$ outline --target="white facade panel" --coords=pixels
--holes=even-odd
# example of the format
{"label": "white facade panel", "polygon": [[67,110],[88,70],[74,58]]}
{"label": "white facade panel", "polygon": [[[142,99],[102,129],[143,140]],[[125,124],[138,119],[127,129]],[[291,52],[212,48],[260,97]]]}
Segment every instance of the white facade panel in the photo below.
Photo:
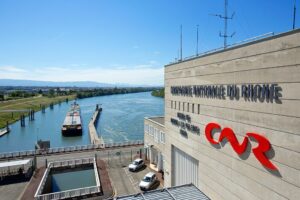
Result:
{"label": "white facade panel", "polygon": [[172,147],[172,167],[173,165],[172,174],[172,185],[175,186],[192,183],[196,186],[198,186],[198,169],[199,163],[198,165],[198,160],[195,159],[181,150],[173,146]]}

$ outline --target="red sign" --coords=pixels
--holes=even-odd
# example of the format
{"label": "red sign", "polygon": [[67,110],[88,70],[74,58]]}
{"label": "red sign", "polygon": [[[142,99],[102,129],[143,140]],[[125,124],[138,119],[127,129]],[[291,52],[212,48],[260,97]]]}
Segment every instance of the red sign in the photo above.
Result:
{"label": "red sign", "polygon": [[[257,141],[258,145],[257,147],[252,148],[252,151],[260,163],[267,168],[273,170],[277,170],[277,167],[266,157],[265,152],[269,151],[271,146],[270,143],[267,138],[259,134],[255,133],[246,133],[246,135],[243,140],[241,145],[237,139],[235,134],[231,128],[226,127],[222,129],[220,125],[216,123],[208,123],[205,129],[205,134],[208,141],[212,144],[218,144],[225,138],[229,141],[232,147],[236,153],[240,155],[244,153],[247,147],[249,140],[249,138],[253,138]],[[215,140],[212,136],[212,132],[215,130],[221,130],[220,135],[218,140]]]}

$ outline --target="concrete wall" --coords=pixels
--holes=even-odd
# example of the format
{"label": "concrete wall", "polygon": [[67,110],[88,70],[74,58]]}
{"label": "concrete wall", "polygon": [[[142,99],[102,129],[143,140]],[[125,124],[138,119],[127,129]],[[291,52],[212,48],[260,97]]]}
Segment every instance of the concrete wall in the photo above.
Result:
{"label": "concrete wall", "polygon": [[[258,199],[299,199],[300,195],[300,30],[291,32],[250,44],[186,61],[165,66],[165,125],[166,133],[165,156],[166,160],[165,167],[165,186],[171,186],[172,162],[171,145],[174,145],[199,161],[199,188],[212,199],[247,199],[251,200]],[[171,86],[234,84],[262,84],[265,83],[277,83],[281,88],[282,96],[278,102],[247,101],[241,98],[237,100],[210,98],[202,97],[173,95],[169,92]],[[233,129],[240,143],[247,132],[255,132],[266,136],[272,145],[272,150],[267,153],[272,163],[278,167],[278,171],[267,170],[255,157],[250,148],[257,146],[255,141],[250,141],[251,145],[242,156],[238,156],[227,141],[222,148],[216,148],[207,141],[204,133],[205,127],[209,122],[217,122],[223,127],[229,127]],[[189,133],[187,138],[180,135],[179,128],[171,124],[170,119],[176,117],[178,111],[191,116],[192,123],[200,127],[200,135]],[[182,109],[183,102],[195,105],[194,113]],[[171,107],[171,102],[176,102],[176,109]],[[179,102],[181,103],[181,110],[177,110]]]}

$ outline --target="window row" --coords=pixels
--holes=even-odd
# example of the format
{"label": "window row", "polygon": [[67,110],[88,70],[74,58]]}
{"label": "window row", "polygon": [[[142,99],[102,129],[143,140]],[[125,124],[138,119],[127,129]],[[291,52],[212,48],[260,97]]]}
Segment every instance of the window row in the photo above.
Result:
{"label": "window row", "polygon": [[154,141],[157,143],[163,143],[164,145],[165,141],[165,134],[164,132],[159,130],[160,129],[155,128],[152,126],[148,124],[145,124],[144,127],[145,131],[144,129],[145,133],[146,133],[153,137],[154,137]]}
{"label": "window row", "polygon": [[175,109],[180,111],[189,112],[193,113],[200,114],[200,104],[189,103],[187,102],[171,101],[171,109]]}

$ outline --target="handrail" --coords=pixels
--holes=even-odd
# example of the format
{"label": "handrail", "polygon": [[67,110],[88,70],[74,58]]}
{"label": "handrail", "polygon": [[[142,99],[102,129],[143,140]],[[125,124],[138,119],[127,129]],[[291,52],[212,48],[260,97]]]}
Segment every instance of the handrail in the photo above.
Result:
{"label": "handrail", "polygon": [[66,198],[78,196],[92,194],[101,192],[100,191],[100,187],[98,186],[90,186],[92,187],[87,187],[75,189],[63,191],[61,192],[50,193],[41,195],[35,195],[35,200],[41,200],[58,199],[64,199]]}
{"label": "handrail", "polygon": [[137,140],[133,141],[129,141],[113,143],[97,144],[80,145],[74,146],[59,147],[49,148],[49,149],[45,151],[41,150],[26,150],[22,151],[8,152],[0,153],[0,159],[14,158],[21,157],[27,157],[37,155],[46,155],[59,153],[70,152],[79,151],[94,150],[106,148],[121,147],[131,146],[136,145],[143,145],[145,141],[141,140]]}
{"label": "handrail", "polygon": [[267,33],[250,38],[234,43],[226,46],[226,48],[222,47],[217,48],[206,51],[196,55],[192,55],[184,58],[183,59],[179,59],[175,61],[169,63],[168,65],[179,63],[185,61],[199,57],[207,55],[213,53],[223,50],[229,49],[237,46],[245,44],[256,41],[261,39],[266,38],[270,36],[274,36],[275,33],[274,32],[270,32],[268,33]]}

